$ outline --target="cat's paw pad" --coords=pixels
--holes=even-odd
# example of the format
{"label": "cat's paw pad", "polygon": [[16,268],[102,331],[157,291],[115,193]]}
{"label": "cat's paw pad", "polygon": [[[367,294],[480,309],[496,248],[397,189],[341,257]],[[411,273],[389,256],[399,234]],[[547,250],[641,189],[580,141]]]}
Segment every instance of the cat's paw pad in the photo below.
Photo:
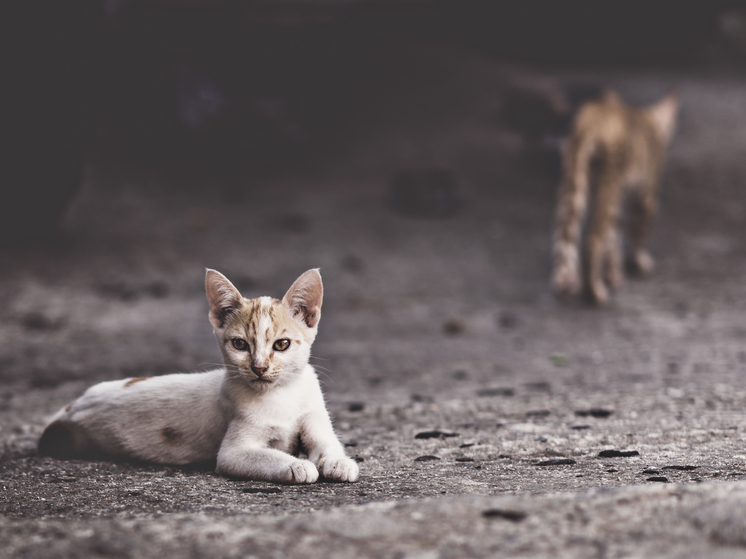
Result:
{"label": "cat's paw pad", "polygon": [[359,470],[357,463],[353,460],[349,458],[343,458],[339,459],[335,459],[323,460],[319,465],[319,469],[323,477],[328,480],[342,482],[354,482],[358,478]]}
{"label": "cat's paw pad", "polygon": [[316,482],[319,476],[319,471],[313,463],[307,460],[299,460],[290,465],[286,481],[289,483],[304,484],[308,484]]}

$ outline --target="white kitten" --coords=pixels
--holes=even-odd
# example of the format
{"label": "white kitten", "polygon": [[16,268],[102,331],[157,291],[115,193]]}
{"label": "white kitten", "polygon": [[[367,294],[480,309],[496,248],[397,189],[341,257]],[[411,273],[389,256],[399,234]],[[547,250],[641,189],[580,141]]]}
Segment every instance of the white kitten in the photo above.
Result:
{"label": "white kitten", "polygon": [[[78,399],[57,413],[42,435],[39,444],[40,454],[64,458],[89,457],[99,454],[133,458],[159,463],[182,464],[217,459],[216,472],[227,476],[290,483],[314,483],[320,475],[329,480],[352,482],[358,478],[358,465],[347,456],[333,429],[315,371],[309,363],[310,349],[317,332],[323,295],[322,280],[317,270],[308,270],[296,280],[281,301],[268,297],[247,300],[219,271],[207,270],[206,289],[210,309],[209,318],[224,358],[225,368],[203,373],[134,378],[101,383],[90,388]],[[297,458],[302,451],[308,459]]]}

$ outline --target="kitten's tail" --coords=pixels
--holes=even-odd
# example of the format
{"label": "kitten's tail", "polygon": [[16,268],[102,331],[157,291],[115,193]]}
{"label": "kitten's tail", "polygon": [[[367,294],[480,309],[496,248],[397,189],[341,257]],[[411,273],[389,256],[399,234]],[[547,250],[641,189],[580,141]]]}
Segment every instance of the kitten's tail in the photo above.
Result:
{"label": "kitten's tail", "polygon": [[553,260],[552,285],[555,292],[562,296],[577,295],[581,289],[580,251],[579,247],[582,224],[587,210],[588,204],[591,160],[596,152],[597,144],[596,138],[582,130],[579,124],[582,119],[578,118],[572,133],[564,146],[563,159],[563,176],[559,192],[553,240]]}

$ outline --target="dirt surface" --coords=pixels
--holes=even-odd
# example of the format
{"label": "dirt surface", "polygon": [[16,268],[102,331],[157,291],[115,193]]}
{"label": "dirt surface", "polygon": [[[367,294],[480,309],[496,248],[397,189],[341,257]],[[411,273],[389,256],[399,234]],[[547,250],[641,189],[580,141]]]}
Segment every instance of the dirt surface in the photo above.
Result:
{"label": "dirt surface", "polygon": [[[746,79],[732,72],[691,67],[562,72],[513,67],[465,50],[427,46],[391,51],[388,63],[359,99],[357,112],[310,148],[308,155],[269,175],[201,176],[156,172],[93,154],[80,192],[54,244],[0,251],[0,462],[2,557],[222,557],[245,556],[488,557],[495,552],[526,557],[739,557],[746,553],[742,526],[746,464],[746,197]],[[359,483],[282,486],[220,478],[204,467],[182,468],[127,463],[60,461],[36,456],[35,445],[48,417],[92,383],[106,379],[208,369],[219,361],[203,291],[204,267],[222,270],[248,296],[281,296],[298,274],[320,266],[326,291],[315,357],[338,433],[362,467]],[[650,280],[630,280],[605,309],[558,303],[548,290],[550,234],[556,183],[526,163],[521,137],[501,124],[501,96],[511,84],[545,91],[577,79],[614,85],[630,102],[651,102],[675,84],[684,105],[663,185],[660,217],[651,246],[658,268]],[[456,179],[455,216],[441,219],[407,217],[389,207],[389,188],[397,172],[445,169]]]}

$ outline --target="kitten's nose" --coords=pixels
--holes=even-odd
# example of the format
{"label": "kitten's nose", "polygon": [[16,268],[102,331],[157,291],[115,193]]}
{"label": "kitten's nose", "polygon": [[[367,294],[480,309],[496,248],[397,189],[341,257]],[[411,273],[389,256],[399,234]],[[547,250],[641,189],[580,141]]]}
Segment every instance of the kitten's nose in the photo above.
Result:
{"label": "kitten's nose", "polygon": [[258,376],[258,377],[262,377],[267,371],[269,367],[259,367],[252,365],[251,368],[252,372]]}

